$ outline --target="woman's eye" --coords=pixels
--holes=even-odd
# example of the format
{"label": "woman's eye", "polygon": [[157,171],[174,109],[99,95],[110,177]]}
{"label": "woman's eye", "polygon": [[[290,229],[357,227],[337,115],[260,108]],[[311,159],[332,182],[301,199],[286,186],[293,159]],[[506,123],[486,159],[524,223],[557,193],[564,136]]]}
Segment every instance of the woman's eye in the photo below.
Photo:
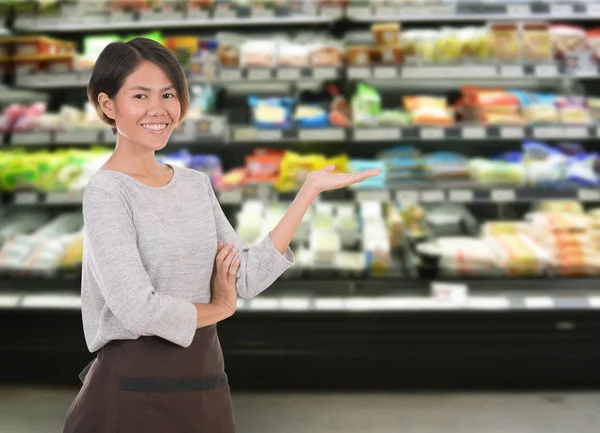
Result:
{"label": "woman's eye", "polygon": [[167,93],[162,96],[166,99],[174,98],[175,96],[175,95],[171,93]]}
{"label": "woman's eye", "polygon": [[138,94],[134,96],[137,99],[142,99],[146,98],[146,96],[142,94]]}

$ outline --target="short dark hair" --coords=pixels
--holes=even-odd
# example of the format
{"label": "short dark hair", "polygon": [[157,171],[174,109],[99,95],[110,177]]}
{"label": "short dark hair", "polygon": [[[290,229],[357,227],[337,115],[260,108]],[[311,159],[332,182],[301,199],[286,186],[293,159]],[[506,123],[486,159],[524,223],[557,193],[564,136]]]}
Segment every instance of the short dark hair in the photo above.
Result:
{"label": "short dark hair", "polygon": [[98,102],[98,95],[105,92],[112,100],[121,88],[127,77],[144,61],[148,61],[160,67],[171,80],[175,88],[181,107],[181,115],[179,120],[183,119],[189,107],[189,97],[187,84],[184,71],[177,59],[168,49],[159,43],[150,39],[139,37],[126,42],[112,42],[103,49],[95,63],[87,89],[88,99],[96,110],[98,115],[103,122],[112,127],[116,134],[115,122],[104,114]]}

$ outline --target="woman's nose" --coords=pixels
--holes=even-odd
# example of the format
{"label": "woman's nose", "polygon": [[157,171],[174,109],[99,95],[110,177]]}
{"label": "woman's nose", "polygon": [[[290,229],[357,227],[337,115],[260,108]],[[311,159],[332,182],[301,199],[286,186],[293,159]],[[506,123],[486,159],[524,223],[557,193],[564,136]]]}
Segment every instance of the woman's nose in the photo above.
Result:
{"label": "woman's nose", "polygon": [[147,111],[149,115],[157,116],[158,115],[165,114],[166,112],[165,106],[164,103],[165,99],[163,98],[152,98],[151,97],[149,106]]}

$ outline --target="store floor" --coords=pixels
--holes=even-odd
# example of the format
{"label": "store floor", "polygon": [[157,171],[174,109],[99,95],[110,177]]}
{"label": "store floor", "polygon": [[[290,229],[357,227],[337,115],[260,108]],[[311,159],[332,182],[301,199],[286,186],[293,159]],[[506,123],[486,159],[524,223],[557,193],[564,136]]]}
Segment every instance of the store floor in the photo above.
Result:
{"label": "store floor", "polygon": [[[419,433],[597,433],[600,423],[600,393],[483,393],[445,393],[441,394],[423,393],[399,394],[273,394],[242,393],[233,394],[239,433],[396,433],[400,432]],[[59,433],[64,414],[76,392],[71,390],[19,388],[0,388],[0,432],[5,433]]]}

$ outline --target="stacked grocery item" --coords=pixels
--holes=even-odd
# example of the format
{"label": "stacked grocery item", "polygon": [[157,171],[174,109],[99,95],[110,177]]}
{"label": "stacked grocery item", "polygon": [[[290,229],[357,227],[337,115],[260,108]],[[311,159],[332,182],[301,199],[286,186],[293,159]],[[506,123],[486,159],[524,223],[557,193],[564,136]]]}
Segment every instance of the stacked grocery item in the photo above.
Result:
{"label": "stacked grocery item", "polygon": [[43,36],[13,36],[0,39],[0,67],[5,73],[14,65],[16,74],[33,74],[42,72],[55,73],[70,72],[75,70],[76,45],[75,42],[62,40]]}
{"label": "stacked grocery item", "polygon": [[83,110],[77,107],[67,105],[63,105],[58,112],[48,112],[46,103],[34,103],[30,105],[12,104],[4,108],[0,117],[0,132],[5,133],[50,132],[56,132],[77,130],[82,131],[100,131],[106,129],[106,125],[100,121],[94,109],[91,104],[85,102]]}
{"label": "stacked grocery item", "polygon": [[73,268],[80,265],[82,257],[83,235],[83,220],[80,212],[73,212],[63,213],[53,218],[48,214],[37,209],[29,211],[12,211],[0,216],[0,271],[4,272],[15,271],[40,272],[53,272],[60,269]]}
{"label": "stacked grocery item", "polygon": [[[597,241],[597,209],[586,213],[579,202],[565,201],[549,201],[540,203],[520,221],[498,221],[483,223],[478,235],[466,236],[457,229],[438,237],[433,232],[431,210],[422,210],[424,216],[419,220],[424,228],[419,233],[418,241],[414,249],[417,259],[417,265],[422,276],[432,277],[499,276],[515,277],[558,276],[567,277],[600,275],[600,246]],[[448,213],[443,218],[449,219]]]}

